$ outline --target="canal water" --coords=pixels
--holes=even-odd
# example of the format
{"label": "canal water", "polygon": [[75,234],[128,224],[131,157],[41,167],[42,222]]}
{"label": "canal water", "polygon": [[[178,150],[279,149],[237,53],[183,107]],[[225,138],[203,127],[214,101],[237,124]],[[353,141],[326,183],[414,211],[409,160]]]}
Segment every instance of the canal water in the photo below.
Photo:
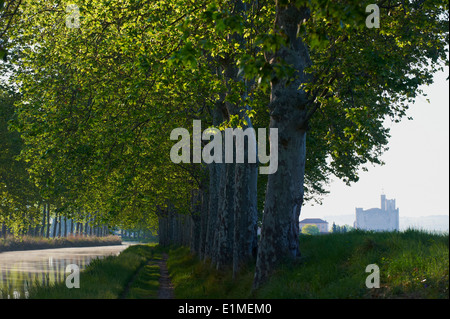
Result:
{"label": "canal water", "polygon": [[5,252],[0,252],[0,299],[7,299],[27,298],[29,287],[37,282],[42,285],[50,285],[59,282],[63,282],[70,273],[66,273],[66,267],[70,264],[74,264],[78,266],[81,272],[93,260],[98,258],[100,259],[112,255],[117,255],[131,244],[124,243],[121,245],[90,247],[64,248]]}

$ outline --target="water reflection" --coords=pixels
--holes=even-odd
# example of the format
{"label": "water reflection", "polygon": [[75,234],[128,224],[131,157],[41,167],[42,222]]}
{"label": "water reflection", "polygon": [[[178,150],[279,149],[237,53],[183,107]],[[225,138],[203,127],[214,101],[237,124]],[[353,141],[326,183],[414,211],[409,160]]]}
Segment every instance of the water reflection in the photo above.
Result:
{"label": "water reflection", "polygon": [[112,255],[117,255],[129,245],[123,243],[122,245],[95,247],[73,248],[50,249],[10,252],[4,252],[0,253],[0,299],[5,298],[27,298],[30,286],[37,282],[42,285],[50,285],[55,283],[64,281],[69,274],[65,272],[67,265],[74,264],[78,266],[81,272],[94,259]]}

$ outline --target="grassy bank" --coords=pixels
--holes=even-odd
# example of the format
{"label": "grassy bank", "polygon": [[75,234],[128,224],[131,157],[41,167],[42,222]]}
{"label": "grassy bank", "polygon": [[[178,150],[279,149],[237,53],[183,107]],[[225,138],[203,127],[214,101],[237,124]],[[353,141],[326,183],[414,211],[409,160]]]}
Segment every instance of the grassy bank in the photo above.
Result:
{"label": "grassy bank", "polygon": [[81,236],[74,236],[51,238],[26,236],[20,237],[14,237],[0,238],[0,252],[7,251],[29,250],[40,249],[60,248],[75,247],[88,247],[110,245],[120,245],[122,241],[120,237],[111,235],[102,237],[91,236],[87,237]]}
{"label": "grassy bank", "polygon": [[[449,236],[434,234],[413,230],[403,232],[387,233],[373,233],[354,231],[348,233],[313,236],[301,236],[300,243],[302,257],[299,262],[283,264],[267,284],[257,291],[252,293],[251,288],[254,270],[254,264],[247,265],[236,280],[232,280],[230,271],[218,272],[189,253],[188,249],[182,248],[170,250],[168,265],[177,298],[449,298]],[[365,283],[370,273],[365,273],[366,265],[375,264],[380,268],[380,288],[367,289]]]}
{"label": "grassy bank", "polygon": [[145,264],[137,272],[130,282],[130,284],[125,290],[121,297],[127,299],[156,299],[158,295],[159,284],[160,274],[160,269],[157,262],[162,259],[162,251],[163,249],[159,246],[153,246],[151,258],[149,258]]}
{"label": "grassy bank", "polygon": [[133,245],[126,249],[117,256],[109,256],[103,259],[96,259],[87,266],[85,270],[80,273],[80,288],[74,288],[68,289],[64,282],[51,286],[34,285],[29,292],[29,299],[114,299],[128,297],[138,298],[140,292],[139,288],[146,284],[145,288],[148,292],[146,296],[151,295],[151,291],[157,291],[158,287],[154,285],[154,280],[150,284],[145,276],[148,272],[142,270],[147,270],[148,262],[155,257],[155,246],[149,245]]}
{"label": "grassy bank", "polygon": [[[254,264],[250,263],[243,267],[238,277],[233,281],[230,270],[219,272],[191,254],[186,247],[170,249],[168,265],[176,298],[235,298],[239,299],[252,298],[326,298],[449,298],[449,235],[441,235],[411,230],[399,233],[372,233],[353,231],[348,233],[313,236],[302,236],[300,240],[302,256],[300,262],[283,264],[263,287],[257,291],[252,292],[251,288],[254,274]],[[159,286],[159,268],[156,262],[160,259],[164,249],[156,245],[134,245],[126,249],[119,256],[93,261],[80,276],[80,289],[68,289],[63,283],[50,287],[35,286],[30,292],[30,298],[127,298],[131,299],[156,298]],[[368,274],[365,267],[370,264],[376,264],[380,270],[380,288],[368,289],[365,284]]]}

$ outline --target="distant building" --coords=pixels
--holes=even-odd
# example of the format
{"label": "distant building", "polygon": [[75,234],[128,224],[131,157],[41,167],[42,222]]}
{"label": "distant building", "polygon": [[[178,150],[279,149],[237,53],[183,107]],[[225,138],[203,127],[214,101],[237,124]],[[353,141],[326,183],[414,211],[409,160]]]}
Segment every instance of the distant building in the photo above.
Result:
{"label": "distant building", "polygon": [[316,225],[318,228],[320,233],[323,234],[328,233],[328,222],[318,218],[306,218],[308,219],[304,219],[299,222],[299,231],[301,232],[303,227],[307,225]]}
{"label": "distant building", "polygon": [[399,231],[399,209],[394,206],[396,206],[395,199],[386,199],[386,197],[383,193],[381,196],[381,208],[373,208],[365,210],[361,208],[356,208],[356,218],[355,222],[354,227],[358,229],[376,231]]}

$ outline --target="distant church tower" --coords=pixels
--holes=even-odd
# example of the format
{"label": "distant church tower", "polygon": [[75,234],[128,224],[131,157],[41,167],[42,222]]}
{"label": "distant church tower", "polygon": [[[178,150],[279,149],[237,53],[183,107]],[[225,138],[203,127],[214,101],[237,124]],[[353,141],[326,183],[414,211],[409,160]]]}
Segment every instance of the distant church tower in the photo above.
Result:
{"label": "distant church tower", "polygon": [[377,231],[399,231],[399,209],[394,206],[396,206],[395,199],[386,199],[386,197],[383,193],[381,196],[381,208],[375,208],[364,210],[361,208],[356,208],[356,218],[354,226],[358,229]]}

